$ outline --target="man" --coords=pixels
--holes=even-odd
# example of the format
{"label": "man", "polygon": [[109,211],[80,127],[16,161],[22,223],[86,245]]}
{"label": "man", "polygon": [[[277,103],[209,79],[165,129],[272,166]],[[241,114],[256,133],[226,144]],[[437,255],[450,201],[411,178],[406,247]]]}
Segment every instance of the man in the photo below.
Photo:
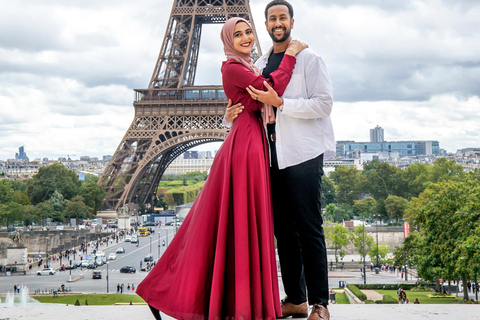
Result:
{"label": "man", "polygon": [[[297,61],[291,80],[281,98],[266,84],[267,92],[249,88],[252,98],[275,107],[276,115],[276,123],[267,125],[267,131],[271,154],[271,178],[275,231],[284,287],[287,297],[282,303],[282,316],[304,317],[308,316],[307,294],[308,289],[308,303],[314,306],[308,320],[329,319],[328,304],[328,282],[326,249],[321,217],[320,196],[321,177],[323,173],[323,160],[333,156],[335,149],[334,135],[330,117],[333,102],[330,81],[324,62],[311,49],[305,49],[297,55]],[[292,39],[290,33],[294,23],[292,6],[286,0],[274,0],[267,4],[265,11],[266,27],[273,41],[272,49],[255,63],[265,77],[278,68],[289,43]],[[225,121],[231,123],[243,109],[239,104],[227,107]]]}

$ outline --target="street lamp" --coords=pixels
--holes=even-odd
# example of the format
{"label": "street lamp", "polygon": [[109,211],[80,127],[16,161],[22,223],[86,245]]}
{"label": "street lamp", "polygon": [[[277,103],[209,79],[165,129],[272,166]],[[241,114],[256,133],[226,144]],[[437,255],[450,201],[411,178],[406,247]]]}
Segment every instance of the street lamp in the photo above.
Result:
{"label": "street lamp", "polygon": [[161,233],[159,228],[158,233],[158,258],[156,259],[160,259],[160,233]]}
{"label": "street lamp", "polygon": [[379,218],[378,220],[379,216],[379,214],[378,213],[374,216],[377,218],[376,223],[376,247],[377,245],[376,252],[377,268],[379,268],[379,254],[378,237],[378,226],[379,220],[378,222]]}
{"label": "street lamp", "polygon": [[365,266],[366,268],[365,257],[365,217],[363,217],[363,272],[364,284],[366,284],[366,271]]}
{"label": "street lamp", "polygon": [[150,254],[152,254],[152,235],[150,235]]}
{"label": "street lamp", "polygon": [[46,267],[49,267],[48,254],[48,242],[49,238],[48,237],[44,238],[46,239],[46,252],[45,250],[46,258]]}
{"label": "street lamp", "polygon": [[106,264],[107,266],[107,274],[106,278],[107,286],[107,293],[109,293],[109,270],[108,265],[109,267],[109,262],[108,260]]}

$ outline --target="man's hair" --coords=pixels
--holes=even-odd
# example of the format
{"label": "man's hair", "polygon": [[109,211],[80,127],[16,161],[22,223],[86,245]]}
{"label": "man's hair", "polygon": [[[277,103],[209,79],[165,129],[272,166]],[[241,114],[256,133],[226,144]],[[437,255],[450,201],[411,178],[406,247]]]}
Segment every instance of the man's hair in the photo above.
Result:
{"label": "man's hair", "polygon": [[279,5],[284,5],[288,8],[290,17],[292,19],[294,15],[294,13],[292,5],[288,2],[284,0],[274,0],[270,2],[269,2],[266,7],[265,10],[265,19],[268,20],[268,11],[272,6]]}

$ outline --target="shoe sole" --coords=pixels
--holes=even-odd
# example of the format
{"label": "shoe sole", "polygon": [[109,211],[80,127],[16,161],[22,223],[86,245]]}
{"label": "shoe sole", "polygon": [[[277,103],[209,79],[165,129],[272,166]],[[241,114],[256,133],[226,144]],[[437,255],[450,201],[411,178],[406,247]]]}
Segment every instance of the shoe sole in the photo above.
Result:
{"label": "shoe sole", "polygon": [[289,317],[296,318],[306,318],[308,317],[308,313],[303,313],[305,314],[294,314],[286,316],[275,318],[278,319],[285,319]]}

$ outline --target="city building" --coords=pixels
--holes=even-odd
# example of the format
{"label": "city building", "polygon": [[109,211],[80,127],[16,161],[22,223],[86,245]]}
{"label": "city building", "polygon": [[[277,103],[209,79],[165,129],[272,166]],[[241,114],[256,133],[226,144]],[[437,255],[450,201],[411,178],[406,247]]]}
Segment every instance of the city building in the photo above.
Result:
{"label": "city building", "polygon": [[22,147],[19,147],[19,152],[15,154],[15,160],[27,160],[27,161],[29,160],[25,152],[24,151],[24,146],[20,146]]}
{"label": "city building", "polygon": [[374,129],[370,129],[370,142],[375,143],[384,142],[384,129],[380,127],[377,125]]}

